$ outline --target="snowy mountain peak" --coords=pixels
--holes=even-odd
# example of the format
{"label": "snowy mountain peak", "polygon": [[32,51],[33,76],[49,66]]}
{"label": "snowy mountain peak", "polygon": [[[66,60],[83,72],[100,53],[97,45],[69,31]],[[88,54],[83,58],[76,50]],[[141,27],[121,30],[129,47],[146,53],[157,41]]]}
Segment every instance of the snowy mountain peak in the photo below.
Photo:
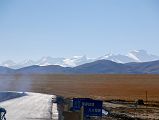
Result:
{"label": "snowy mountain peak", "polygon": [[79,58],[87,57],[85,56],[74,56],[71,58],[77,59],[81,59]]}
{"label": "snowy mountain peak", "polygon": [[20,63],[26,64],[29,64],[34,62],[34,61],[29,59],[25,59],[25,60]]}
{"label": "snowy mountain peak", "polygon": [[44,62],[50,60],[54,58],[48,56],[46,57],[42,57],[40,60]]}
{"label": "snowy mountain peak", "polygon": [[148,53],[146,52],[148,51],[144,50],[140,49],[142,50],[137,50],[129,51],[132,53]]}
{"label": "snowy mountain peak", "polygon": [[93,60],[89,58],[86,57],[88,56],[83,55],[85,56],[73,56],[72,58],[68,58],[62,61],[64,61],[64,66],[72,67],[80,65],[85,63],[90,62]]}
{"label": "snowy mountain peak", "polygon": [[99,59],[107,59],[111,57],[112,56],[114,55],[111,53],[107,53],[109,54],[105,54],[104,56],[99,57]]}
{"label": "snowy mountain peak", "polygon": [[36,62],[36,65],[44,66],[51,65],[61,65],[62,66],[64,58],[54,58],[47,56],[48,57],[43,57],[39,60]]}
{"label": "snowy mountain peak", "polygon": [[11,60],[8,60],[3,62],[2,61],[1,66],[8,67],[16,65],[16,63],[15,62]]}
{"label": "snowy mountain peak", "polygon": [[130,54],[129,52],[127,56],[132,59],[134,59],[135,62],[141,62],[139,58],[134,54],[133,53],[135,52],[130,52]]}
{"label": "snowy mountain peak", "polygon": [[147,51],[143,50],[135,50],[130,52],[129,52],[127,56],[133,59],[134,59],[135,62],[142,62],[151,61],[158,60],[159,58],[159,56],[153,55],[148,53]]}
{"label": "snowy mountain peak", "polygon": [[145,55],[143,56],[147,55],[151,55],[146,52],[148,51],[142,50],[134,50],[132,51],[131,51],[127,54],[131,54],[135,56],[138,56]]}
{"label": "snowy mountain peak", "polygon": [[88,59],[86,55],[82,56],[74,56],[68,59],[75,60],[87,60]]}
{"label": "snowy mountain peak", "polygon": [[73,67],[87,63],[92,62],[98,60],[103,60],[101,59],[110,60],[119,63],[137,62],[145,62],[150,61],[159,60],[159,56],[149,54],[147,51],[143,50],[132,50],[134,51],[130,51],[127,55],[115,54],[110,53],[106,54],[103,56],[96,58],[88,58],[86,55],[82,56],[74,56],[70,58],[55,58],[48,56],[43,57],[40,59],[36,61],[35,61],[28,59],[25,60],[21,62],[17,63],[13,62],[12,60],[8,60],[0,64],[2,66],[13,68],[16,68],[14,69],[25,67],[33,65],[45,66],[50,65],[59,65],[65,67]]}

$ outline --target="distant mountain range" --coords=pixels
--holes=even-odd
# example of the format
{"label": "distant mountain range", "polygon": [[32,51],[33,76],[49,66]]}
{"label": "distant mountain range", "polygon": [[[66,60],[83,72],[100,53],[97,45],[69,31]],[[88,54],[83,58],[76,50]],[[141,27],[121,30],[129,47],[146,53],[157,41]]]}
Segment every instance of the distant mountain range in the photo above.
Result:
{"label": "distant mountain range", "polygon": [[144,62],[137,62],[123,63],[119,63],[108,60],[99,60],[92,62],[81,65],[74,67],[64,67],[57,65],[40,66],[36,65],[31,66],[18,69],[13,69],[5,67],[0,67],[0,74],[159,74],[159,59],[158,61]]}
{"label": "distant mountain range", "polygon": [[89,58],[86,56],[74,56],[70,58],[57,58],[47,57],[43,57],[39,60],[35,61],[31,60],[28,59],[28,60],[21,61],[20,63],[17,63],[11,60],[8,60],[1,63],[0,66],[1,66],[14,69],[18,69],[30,66],[34,66],[34,64],[37,68],[37,66],[41,66],[41,68],[43,68],[42,66],[48,66],[52,65],[56,66],[57,65],[63,67],[75,67],[88,63],[94,62],[100,60],[109,60],[118,63],[122,63],[139,62],[145,62],[159,60],[159,56],[153,55],[148,53],[144,50],[135,50],[130,52],[126,55],[117,54],[107,54],[103,56],[101,56],[97,58]]}

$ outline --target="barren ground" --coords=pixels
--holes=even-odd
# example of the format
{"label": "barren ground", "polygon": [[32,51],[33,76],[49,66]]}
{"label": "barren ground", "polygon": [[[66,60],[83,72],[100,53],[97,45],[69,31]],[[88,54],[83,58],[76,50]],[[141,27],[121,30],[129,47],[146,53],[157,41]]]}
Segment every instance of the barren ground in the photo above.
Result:
{"label": "barren ground", "polygon": [[148,100],[151,101],[153,100],[158,101],[159,99],[159,75],[0,75],[0,90],[27,91],[44,93],[61,95],[67,97],[78,97],[82,96],[98,98],[103,99],[123,99],[127,100],[144,99],[145,101],[145,91],[149,92],[148,93]]}

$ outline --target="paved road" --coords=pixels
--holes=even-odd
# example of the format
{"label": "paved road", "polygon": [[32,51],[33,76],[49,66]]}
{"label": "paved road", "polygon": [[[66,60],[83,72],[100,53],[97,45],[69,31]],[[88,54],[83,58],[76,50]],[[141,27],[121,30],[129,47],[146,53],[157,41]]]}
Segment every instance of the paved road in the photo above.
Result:
{"label": "paved road", "polygon": [[[55,113],[53,114],[58,114],[57,109],[56,107],[52,108],[51,98],[56,96],[43,94],[37,93],[28,93],[28,96],[25,96],[18,98],[13,99],[6,101],[0,103],[0,106],[5,108],[7,111],[7,112],[6,116],[7,120],[49,120],[53,117],[52,116],[51,112]],[[53,106],[56,106],[55,103]],[[57,120],[57,117],[56,118]]]}

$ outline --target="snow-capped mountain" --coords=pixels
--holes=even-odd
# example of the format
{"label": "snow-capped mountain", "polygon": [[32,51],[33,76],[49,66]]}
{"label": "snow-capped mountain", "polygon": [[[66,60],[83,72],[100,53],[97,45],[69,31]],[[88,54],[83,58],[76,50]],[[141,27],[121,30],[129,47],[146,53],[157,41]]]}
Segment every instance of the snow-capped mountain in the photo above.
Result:
{"label": "snow-capped mountain", "polygon": [[97,60],[103,60],[101,59],[109,60],[119,63],[125,63],[130,62],[134,62],[135,60],[131,58],[126,55],[122,55],[118,54],[117,55],[113,54],[107,54],[101,57],[97,58]]}
{"label": "snow-capped mountain", "polygon": [[34,65],[36,63],[32,60],[27,59],[22,61],[18,63],[17,63],[11,60],[8,60],[1,63],[0,66],[8,67],[11,68],[16,69],[28,66]]}
{"label": "snow-capped mountain", "polygon": [[153,55],[146,52],[148,51],[142,50],[137,50],[139,51],[135,50],[130,52],[129,52],[127,56],[132,59],[134,59],[134,61],[139,62],[144,62],[158,60],[159,58],[159,56]]}
{"label": "snow-capped mountain", "polygon": [[11,60],[7,60],[7,61],[2,62],[0,65],[6,67],[11,67],[11,68],[17,65],[16,64],[15,62]]}
{"label": "snow-capped mountain", "polygon": [[64,64],[63,65],[68,67],[72,67],[80,65],[94,61],[94,59],[86,57],[87,56],[73,56],[72,58],[68,58],[63,60]]}
{"label": "snow-capped mountain", "polygon": [[107,54],[103,56],[101,56],[97,58],[88,58],[88,57],[84,55],[85,56],[74,56],[70,58],[57,58],[47,57],[43,57],[40,59],[36,61],[30,60],[28,59],[23,61],[19,63],[15,63],[14,61],[10,60],[5,61],[0,64],[0,66],[8,67],[11,68],[16,69],[25,67],[35,65],[43,66],[52,65],[59,65],[63,67],[73,67],[78,66],[83,64],[88,63],[99,60],[110,60],[119,63],[139,62],[145,62],[159,60],[159,56],[153,55],[148,53],[144,50],[133,50],[135,51],[130,51],[127,55],[115,54]]}
{"label": "snow-capped mountain", "polygon": [[142,50],[133,50],[135,51],[131,51],[126,55],[116,54],[118,55],[111,54],[107,54],[104,56],[97,58],[97,60],[105,59],[106,60],[110,60],[118,63],[122,63],[137,62],[145,62],[159,60],[159,56],[153,55],[146,52],[148,51]]}
{"label": "snow-capped mountain", "polygon": [[27,59],[23,61],[19,63],[18,63],[16,67],[19,68],[23,67],[24,66],[30,66],[35,64],[36,62],[32,60],[28,59]]}
{"label": "snow-capped mountain", "polygon": [[53,65],[58,65],[63,66],[63,60],[66,58],[58,58],[46,57],[42,57],[40,60],[36,61],[36,65],[42,66]]}

